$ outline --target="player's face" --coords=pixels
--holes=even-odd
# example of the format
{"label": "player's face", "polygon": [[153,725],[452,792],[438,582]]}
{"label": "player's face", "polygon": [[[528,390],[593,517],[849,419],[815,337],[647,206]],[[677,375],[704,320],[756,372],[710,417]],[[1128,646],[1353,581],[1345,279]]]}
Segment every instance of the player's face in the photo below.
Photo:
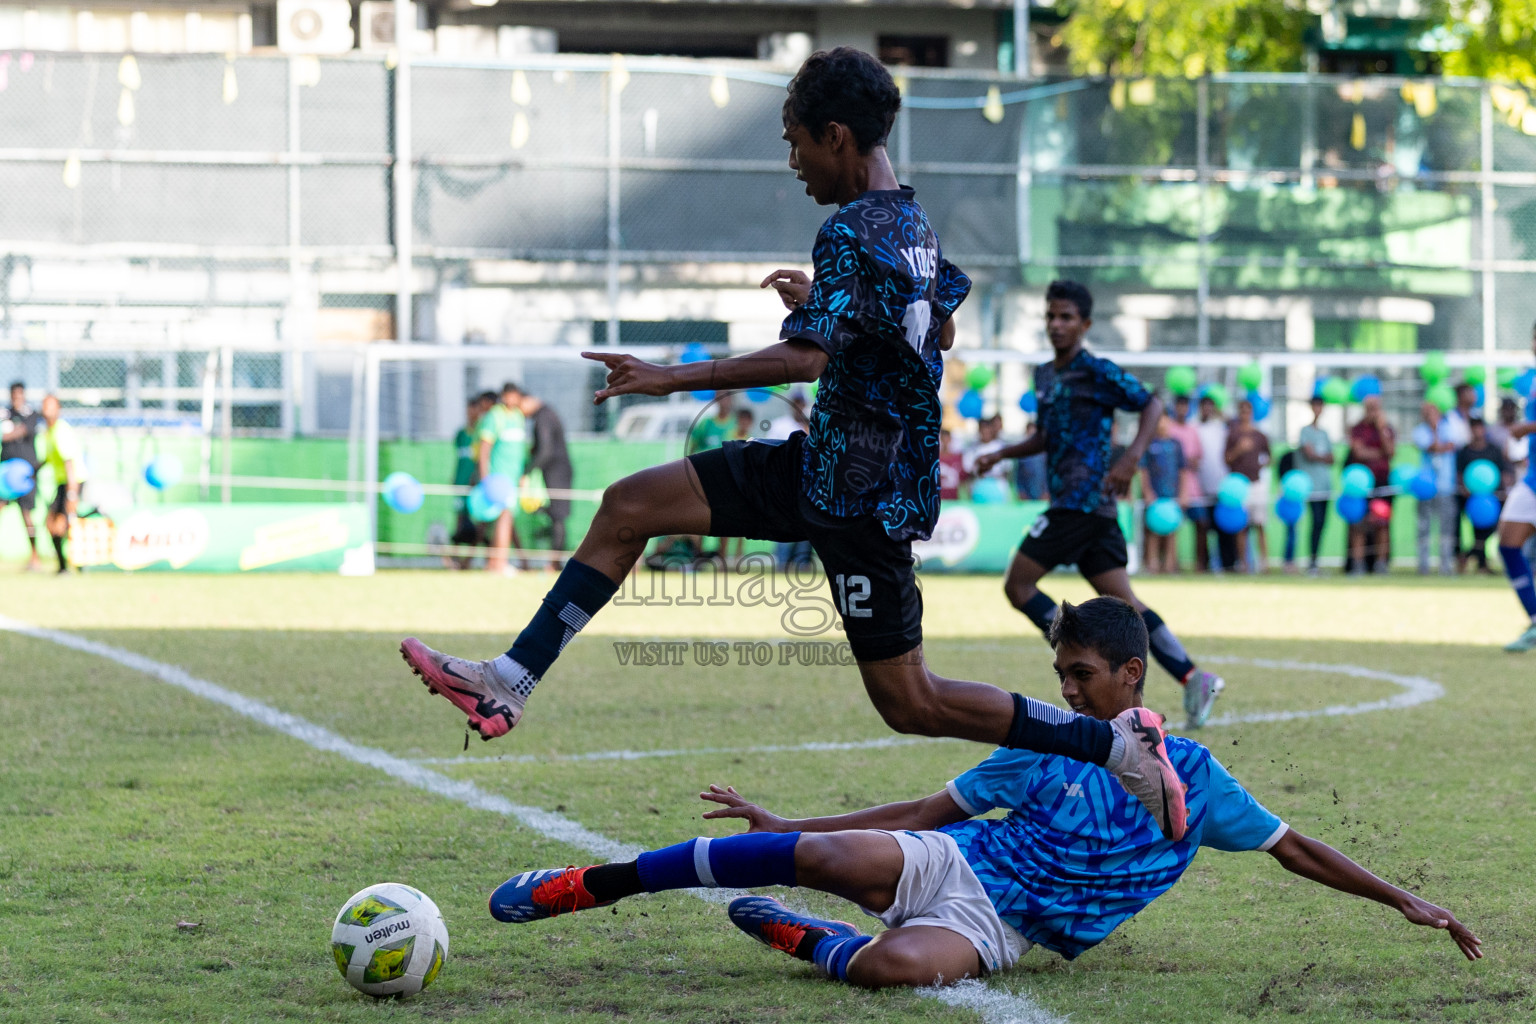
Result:
{"label": "player's face", "polygon": [[1056,649],[1054,666],[1059,678],[1062,697],[1075,712],[1103,720],[1111,719],[1127,709],[1141,704],[1135,687],[1146,669],[1141,659],[1133,658],[1113,671],[1102,655],[1091,649],[1064,644]]}
{"label": "player's face", "polygon": [[49,396],[42,401],[41,412],[45,420],[50,426],[54,424],[59,417],[60,411],[60,403],[55,397]]}
{"label": "player's face", "polygon": [[783,138],[790,144],[789,166],[796,174],[796,179],[805,183],[805,192],[819,205],[830,205],[835,203],[841,168],[838,151],[838,144],[843,133],[836,130],[839,126],[829,125],[819,140],[804,126],[796,124],[784,127]]}
{"label": "player's face", "polygon": [[11,406],[19,409],[24,405],[25,395],[24,389],[18,387],[10,389],[10,402]]}
{"label": "player's face", "polygon": [[1054,349],[1067,352],[1079,344],[1091,323],[1091,319],[1084,319],[1076,303],[1065,299],[1053,299],[1048,304],[1046,315],[1046,326],[1048,337]]}

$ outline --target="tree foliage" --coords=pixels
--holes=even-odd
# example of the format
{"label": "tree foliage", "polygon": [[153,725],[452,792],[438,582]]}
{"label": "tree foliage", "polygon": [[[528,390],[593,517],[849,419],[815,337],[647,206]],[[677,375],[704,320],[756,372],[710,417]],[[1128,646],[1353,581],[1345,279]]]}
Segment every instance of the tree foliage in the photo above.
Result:
{"label": "tree foliage", "polygon": [[1472,76],[1519,83],[1536,89],[1536,0],[1437,0],[1434,11],[1443,28],[1441,34],[1452,46],[1442,55],[1445,74]]}
{"label": "tree foliage", "polygon": [[[1272,0],[1074,0],[1054,41],[1067,48],[1074,73],[1124,77],[1157,76],[1197,77],[1208,72],[1239,71],[1299,71],[1305,68],[1305,31],[1314,18],[1301,5]],[[1536,0],[1512,0],[1526,6]]]}

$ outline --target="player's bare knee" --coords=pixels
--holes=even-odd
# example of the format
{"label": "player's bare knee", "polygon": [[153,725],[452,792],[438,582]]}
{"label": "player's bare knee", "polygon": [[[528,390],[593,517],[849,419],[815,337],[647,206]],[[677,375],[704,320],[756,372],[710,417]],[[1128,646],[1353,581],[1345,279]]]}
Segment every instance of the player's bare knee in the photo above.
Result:
{"label": "player's bare knee", "polygon": [[848,968],[848,981],[863,988],[910,987],[928,986],[942,980],[929,959],[904,943],[877,943],[870,945],[856,954]]}

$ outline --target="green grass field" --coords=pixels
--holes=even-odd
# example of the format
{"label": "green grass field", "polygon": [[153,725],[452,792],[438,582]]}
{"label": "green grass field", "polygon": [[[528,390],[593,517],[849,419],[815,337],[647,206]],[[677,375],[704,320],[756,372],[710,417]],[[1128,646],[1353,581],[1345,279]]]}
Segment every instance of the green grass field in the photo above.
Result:
{"label": "green grass field", "polygon": [[[497,925],[484,910],[487,892],[516,870],[592,860],[500,814],[470,808],[324,751],[139,671],[37,638],[0,631],[0,713],[9,728],[0,752],[0,1019],[11,1021],[968,1021],[979,1015],[906,992],[868,993],[833,984],[735,933],[718,907],[682,893],[639,898],[607,910],[524,927]],[[1499,581],[1270,580],[1148,581],[1139,588],[1197,654],[1231,659],[1220,715],[1239,716],[1377,701],[1404,691],[1389,679],[1250,664],[1255,659],[1357,666],[1441,684],[1445,697],[1402,710],[1213,726],[1200,737],[1266,805],[1301,830],[1334,844],[1390,880],[1452,909],[1484,939],[1487,959],[1469,966],[1446,936],[1410,926],[1387,910],[1286,875],[1267,855],[1203,852],[1179,885],[1095,949],[1070,964],[1040,949],[987,984],[1080,1024],[1249,1020],[1527,1021],[1536,1016],[1532,851],[1536,838],[1536,763],[1529,755],[1536,660],[1499,651],[1521,625],[1516,601]],[[569,648],[512,737],[464,750],[463,720],[407,673],[395,650],[405,632],[464,655],[493,655],[526,619],[549,579],[393,573],[370,578],[121,576],[0,578],[0,614],[133,651],[336,732],[516,803],[556,812],[610,839],[648,847],[732,829],[700,820],[699,788],[729,782],[770,808],[799,816],[928,794],[987,753],[964,742],[926,742],[839,751],[766,751],[754,748],[888,738],[850,667],[624,666],[613,644],[639,638],[783,640],[780,607],[612,607]],[[384,879],[413,883],[439,902],[453,935],[449,961],[435,987],[407,1002],[377,1004],[347,988],[330,959],[329,922],[348,894]],[[940,670],[1054,698],[1048,647],[1004,602],[996,579],[925,579],[929,660]],[[1154,669],[1147,702],[1176,711],[1178,688]],[[685,752],[624,761],[575,757],[613,750]],[[1052,577],[1056,597],[1086,597],[1080,580]],[[833,910],[836,901],[797,893],[805,905]]]}

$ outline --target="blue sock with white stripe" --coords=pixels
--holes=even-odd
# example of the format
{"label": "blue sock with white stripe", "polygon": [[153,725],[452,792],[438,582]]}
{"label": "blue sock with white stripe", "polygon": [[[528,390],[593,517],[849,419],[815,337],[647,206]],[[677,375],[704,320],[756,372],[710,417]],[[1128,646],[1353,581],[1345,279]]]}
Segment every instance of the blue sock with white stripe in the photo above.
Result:
{"label": "blue sock with white stripe", "polygon": [[571,558],[565,565],[530,622],[504,656],[494,660],[493,665],[505,683],[525,699],[559,655],[564,647],[617,592],[619,586],[599,570]]}
{"label": "blue sock with white stripe", "polygon": [[786,833],[750,833],[716,839],[701,837],[658,850],[641,854],[636,862],[641,882],[647,892],[696,887],[753,888],[778,885],[796,886],[794,851],[800,832]]}
{"label": "blue sock with white stripe", "polygon": [[873,936],[863,935],[851,937],[843,937],[828,935],[817,943],[813,952],[813,962],[830,978],[847,983],[847,971],[854,954],[873,940]]}
{"label": "blue sock with white stripe", "polygon": [[1500,545],[1499,551],[1504,567],[1513,587],[1525,610],[1531,617],[1532,622],[1536,624],[1536,584],[1533,580],[1531,569],[1521,547],[1509,547]]}

